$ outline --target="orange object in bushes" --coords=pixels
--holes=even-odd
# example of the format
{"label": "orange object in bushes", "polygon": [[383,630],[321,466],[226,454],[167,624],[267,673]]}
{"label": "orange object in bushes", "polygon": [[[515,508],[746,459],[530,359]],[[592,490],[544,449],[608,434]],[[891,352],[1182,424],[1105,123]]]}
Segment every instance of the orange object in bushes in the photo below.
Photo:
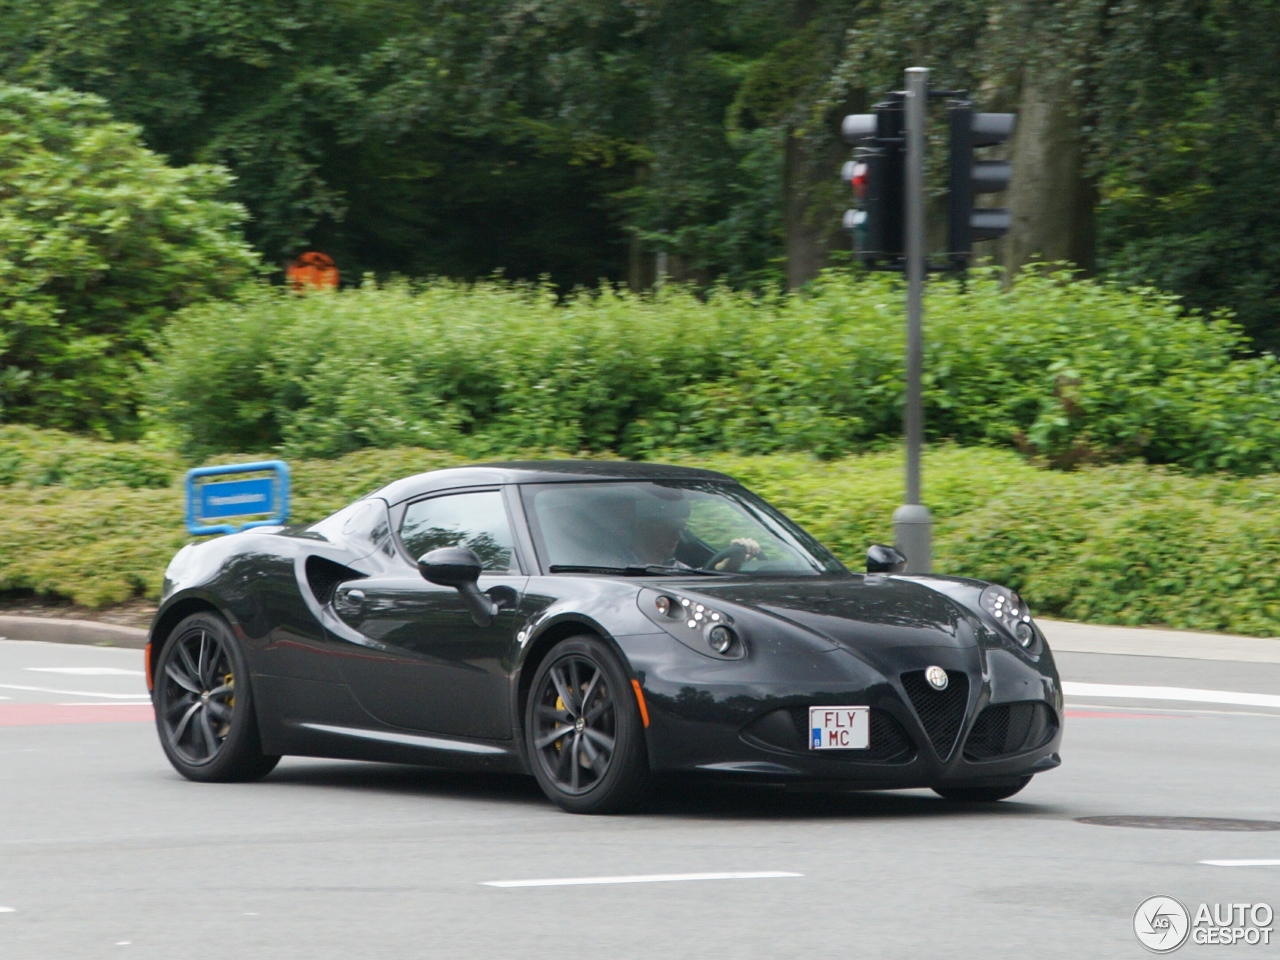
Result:
{"label": "orange object in bushes", "polygon": [[305,292],[308,288],[321,289],[336,289],[339,284],[339,272],[333,259],[326,254],[309,250],[297,257],[287,268],[286,275],[292,288],[298,292]]}

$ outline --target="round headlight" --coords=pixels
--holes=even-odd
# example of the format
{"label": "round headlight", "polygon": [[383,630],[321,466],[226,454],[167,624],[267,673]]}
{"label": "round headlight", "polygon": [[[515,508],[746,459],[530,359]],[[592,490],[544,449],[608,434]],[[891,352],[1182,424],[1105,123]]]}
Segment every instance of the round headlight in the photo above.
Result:
{"label": "round headlight", "polygon": [[708,633],[707,638],[709,644],[714,651],[720,654],[726,654],[732,647],[735,639],[733,631],[723,625],[715,625]]}
{"label": "round headlight", "polygon": [[1029,623],[1024,621],[1018,621],[1012,630],[1015,638],[1022,647],[1029,647],[1035,639],[1034,632]]}
{"label": "round headlight", "polygon": [[670,614],[672,603],[671,598],[664,595],[659,595],[655,601],[655,607],[660,614],[665,616]]}

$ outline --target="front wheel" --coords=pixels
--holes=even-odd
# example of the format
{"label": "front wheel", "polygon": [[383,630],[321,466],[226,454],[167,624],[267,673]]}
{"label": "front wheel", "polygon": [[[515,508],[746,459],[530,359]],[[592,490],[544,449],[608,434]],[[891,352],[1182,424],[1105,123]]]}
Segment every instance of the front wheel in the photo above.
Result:
{"label": "front wheel", "polygon": [[190,780],[210,782],[241,782],[259,779],[271,771],[281,758],[263,754],[256,720],[247,664],[229,624],[214,613],[197,613],[181,621],[165,643],[156,668],[154,698],[157,727],[163,749],[174,768]]}
{"label": "front wheel", "polygon": [[651,779],[640,711],[627,676],[615,653],[596,636],[580,636],[565,640],[553,648],[535,672],[525,713],[525,741],[534,774],[547,796],[567,812],[590,814],[620,813],[635,809],[644,801]]}
{"label": "front wheel", "polygon": [[994,802],[1006,799],[1018,793],[1030,783],[1032,776],[1025,776],[1005,783],[976,786],[934,787],[933,791],[944,799],[960,802]]}

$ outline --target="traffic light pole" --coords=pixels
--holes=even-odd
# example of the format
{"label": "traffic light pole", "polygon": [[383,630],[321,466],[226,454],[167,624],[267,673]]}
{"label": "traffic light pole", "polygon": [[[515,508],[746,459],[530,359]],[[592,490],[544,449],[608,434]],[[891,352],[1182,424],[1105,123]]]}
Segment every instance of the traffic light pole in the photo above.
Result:
{"label": "traffic light pole", "polygon": [[924,170],[925,123],[928,101],[928,69],[910,67],[906,72],[905,121],[907,145],[905,169],[905,261],[907,284],[907,325],[905,433],[906,445],[906,502],[894,512],[895,538],[899,549],[907,558],[906,573],[929,573],[931,568],[931,515],[921,501],[921,450],[923,443],[923,408],[922,385],[923,349],[923,290],[926,267],[925,249]]}

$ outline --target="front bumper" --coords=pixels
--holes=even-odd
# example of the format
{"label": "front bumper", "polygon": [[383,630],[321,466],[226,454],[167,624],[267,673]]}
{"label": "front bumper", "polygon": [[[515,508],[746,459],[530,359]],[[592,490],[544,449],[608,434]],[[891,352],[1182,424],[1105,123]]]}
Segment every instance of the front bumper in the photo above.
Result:
{"label": "front bumper", "polygon": [[[642,685],[650,717],[647,741],[651,766],[658,771],[700,772],[772,779],[844,781],[872,788],[909,788],[1005,781],[1057,767],[1062,734],[1062,695],[1055,667],[1047,650],[1034,662],[1008,651],[967,646],[909,647],[878,655],[872,663],[845,650],[795,651],[785,656],[732,663],[711,661],[663,637],[626,638],[625,649]],[[868,750],[816,751],[808,749],[807,709],[822,705],[871,707],[871,745]],[[931,664],[943,667],[951,679],[947,692],[934,698],[920,678]]]}

